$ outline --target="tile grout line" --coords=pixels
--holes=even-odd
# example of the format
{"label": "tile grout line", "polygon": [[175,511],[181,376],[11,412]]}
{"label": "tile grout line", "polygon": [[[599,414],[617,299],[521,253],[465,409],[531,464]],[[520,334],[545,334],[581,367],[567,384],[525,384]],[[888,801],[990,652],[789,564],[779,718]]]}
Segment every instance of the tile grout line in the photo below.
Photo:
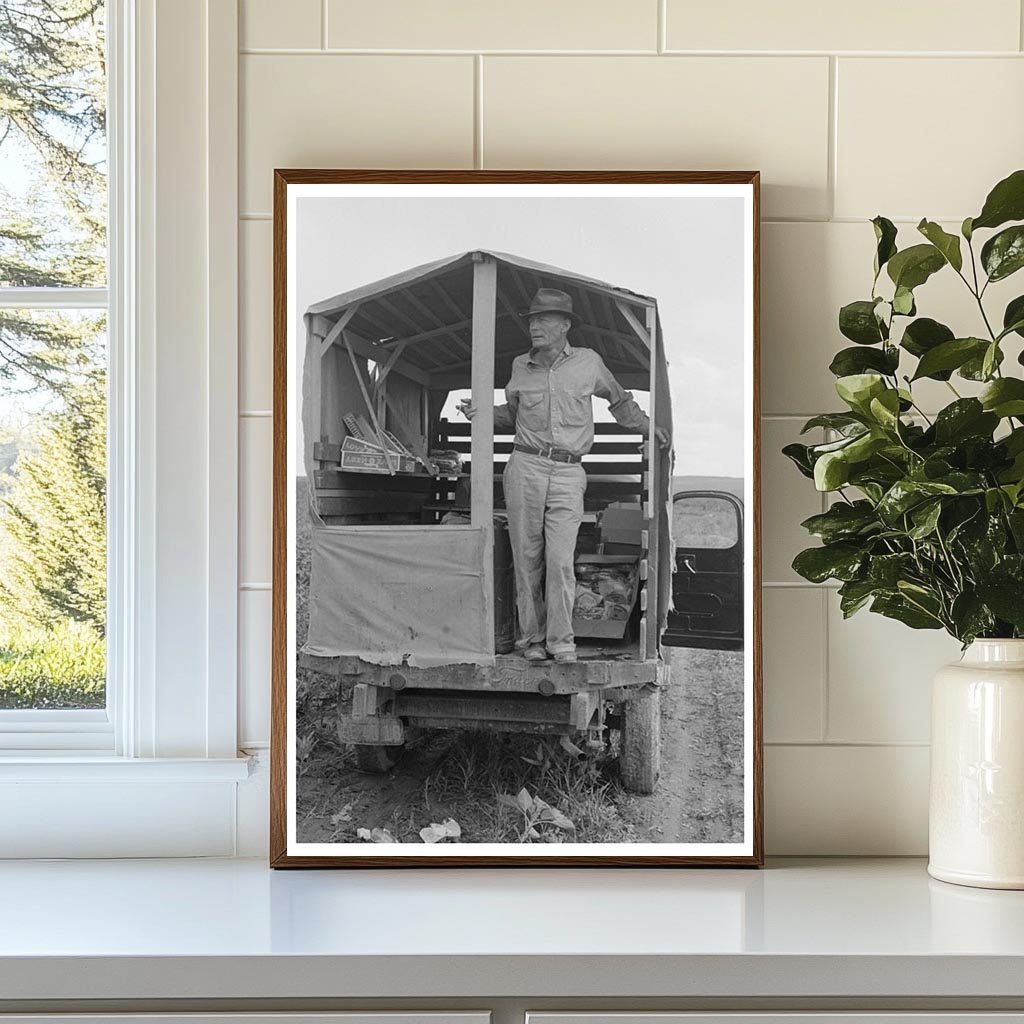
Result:
{"label": "tile grout line", "polygon": [[838,58],[830,55],[828,67],[828,92],[827,113],[828,123],[826,185],[828,200],[829,221],[833,220],[836,208],[836,190],[838,155]]}
{"label": "tile grout line", "polygon": [[321,51],[327,51],[328,47],[328,12],[329,0],[322,0],[321,5]]}
{"label": "tile grout line", "polygon": [[657,0],[657,19],[656,30],[657,34],[656,43],[657,53],[662,56],[667,48],[667,0]]}
{"label": "tile grout line", "polygon": [[1019,33],[1019,48],[1021,52],[1024,52],[1024,0],[1021,0],[1021,2],[1018,13]]}
{"label": "tile grout line", "polygon": [[[761,218],[761,225],[812,225],[851,224],[866,225],[870,223],[870,216],[858,217],[817,217],[813,216],[803,217],[792,216],[788,217],[773,217],[767,216]],[[268,212],[253,211],[239,213],[239,221],[272,221],[272,214]],[[920,220],[920,216],[895,216],[888,218],[898,226],[904,225],[915,226]],[[959,219],[949,216],[936,218],[939,223],[947,222],[951,225],[959,225]]]}
{"label": "tile grout line", "polygon": [[831,57],[881,60],[936,59],[1001,60],[1019,58],[1021,50],[979,51],[893,51],[883,52],[862,50],[842,51],[816,50],[709,50],[606,49],[452,49],[324,47],[240,47],[239,54],[247,56],[281,55],[418,56],[469,56],[478,55],[512,57],[612,57],[753,58],[769,61],[783,59],[818,59]]}
{"label": "tile grout line", "polygon": [[830,646],[828,608],[830,593],[828,589],[823,588],[821,595],[822,629],[820,652],[822,659],[820,669],[820,688],[821,702],[819,726],[821,743],[827,743],[830,729],[830,702],[829,669]]}
{"label": "tile grout line", "polygon": [[917,749],[930,747],[930,743],[925,741],[905,741],[837,740],[820,743],[815,741],[803,740],[777,740],[771,741],[765,740],[764,747],[773,747],[812,748],[819,750],[836,749],[904,749],[908,748]]}
{"label": "tile grout line", "polygon": [[[821,600],[822,622],[820,653],[822,659],[820,668],[821,678],[821,698],[820,731],[822,743],[828,743],[831,729],[830,684],[830,653],[831,655],[829,608],[830,592],[828,588],[822,588]],[[828,504],[826,492],[822,492],[819,497],[821,513],[827,512]],[[827,429],[824,434],[826,442],[832,438],[833,431]]]}
{"label": "tile grout line", "polygon": [[484,59],[482,54],[475,54],[474,59],[473,111],[474,123],[474,167],[481,170],[484,165],[483,135],[484,127],[483,119]]}

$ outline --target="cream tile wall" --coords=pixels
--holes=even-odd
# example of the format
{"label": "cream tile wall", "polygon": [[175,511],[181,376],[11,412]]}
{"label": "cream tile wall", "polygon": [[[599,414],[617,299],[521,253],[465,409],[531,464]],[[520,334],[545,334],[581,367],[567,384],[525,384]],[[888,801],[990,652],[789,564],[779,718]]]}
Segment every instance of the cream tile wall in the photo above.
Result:
{"label": "cream tile wall", "polygon": [[[268,743],[269,663],[271,173],[274,166],[760,168],[764,198],[762,340],[766,801],[767,849],[772,854],[925,853],[927,841],[928,681],[936,666],[957,656],[957,644],[939,634],[910,631],[872,615],[842,621],[833,589],[807,586],[788,566],[804,539],[798,521],[822,508],[821,502],[777,452],[798,433],[804,415],[834,406],[827,363],[840,342],[834,324],[839,305],[867,294],[873,237],[865,218],[885,212],[908,234],[923,215],[953,223],[976,211],[988,185],[1024,163],[1024,80],[1020,0],[978,0],[974,4],[870,0],[851,6],[787,0],[768,5],[736,0],[579,0],[501,2],[393,0],[240,0],[241,353],[240,730],[243,746],[259,750]],[[971,302],[942,274],[918,291],[921,312],[973,329]],[[932,409],[945,402],[938,387],[924,401]]]}

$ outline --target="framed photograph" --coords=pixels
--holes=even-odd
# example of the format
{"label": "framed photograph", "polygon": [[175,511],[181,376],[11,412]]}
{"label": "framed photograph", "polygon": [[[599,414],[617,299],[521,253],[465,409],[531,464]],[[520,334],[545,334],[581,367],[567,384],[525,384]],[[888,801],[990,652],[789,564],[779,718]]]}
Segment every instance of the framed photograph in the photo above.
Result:
{"label": "framed photograph", "polygon": [[568,172],[279,170],[274,173],[273,668],[270,863],[276,867],[762,864],[762,752],[758,466],[758,173],[752,172]]}

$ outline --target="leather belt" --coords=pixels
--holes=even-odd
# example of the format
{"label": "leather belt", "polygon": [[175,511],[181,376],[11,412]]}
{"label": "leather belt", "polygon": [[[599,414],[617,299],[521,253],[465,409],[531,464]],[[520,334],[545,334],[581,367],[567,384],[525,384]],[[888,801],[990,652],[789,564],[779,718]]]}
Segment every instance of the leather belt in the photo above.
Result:
{"label": "leather belt", "polygon": [[582,461],[582,456],[563,450],[558,449],[551,447],[539,449],[515,443],[512,450],[522,452],[528,454],[548,458],[554,461],[569,463],[578,463]]}

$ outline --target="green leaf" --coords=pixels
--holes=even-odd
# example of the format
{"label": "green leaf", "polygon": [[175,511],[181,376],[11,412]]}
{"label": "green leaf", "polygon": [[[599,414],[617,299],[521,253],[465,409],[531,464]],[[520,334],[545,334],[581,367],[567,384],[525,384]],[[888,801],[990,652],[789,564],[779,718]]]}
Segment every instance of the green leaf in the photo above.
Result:
{"label": "green leaf", "polygon": [[1003,321],[1004,333],[1009,333],[1011,330],[1024,338],[1024,294],[1010,301],[1007,306],[1004,312]]}
{"label": "green leaf", "polygon": [[903,286],[899,286],[895,291],[892,303],[892,308],[895,313],[904,316],[913,316],[916,312],[916,308],[913,291]]}
{"label": "green leaf", "polygon": [[1006,514],[1007,521],[1016,546],[1018,550],[1024,552],[1024,508],[1017,507]]}
{"label": "green leaf", "polygon": [[877,585],[869,580],[853,580],[844,583],[838,590],[840,597],[840,606],[844,619],[849,618],[864,606],[870,598],[879,592]]}
{"label": "green leaf", "polygon": [[947,232],[937,223],[922,219],[918,226],[918,231],[928,239],[942,255],[947,262],[959,272],[962,268],[962,256],[960,246],[960,239],[956,236]]}
{"label": "green leaf", "polygon": [[985,341],[975,338],[956,338],[944,342],[925,352],[921,358],[912,379],[931,378],[942,379],[939,374],[957,369],[974,356],[982,358],[988,345]]}
{"label": "green leaf", "polygon": [[921,317],[906,326],[900,344],[909,353],[920,358],[928,351],[947,341],[955,338],[954,332],[946,326],[930,318]]}
{"label": "green leaf", "polygon": [[947,534],[948,543],[962,551],[962,560],[970,566],[974,575],[989,573],[1006,555],[1008,538],[1001,517],[988,516],[983,502],[974,497],[960,499],[953,503],[952,517],[961,519]]}
{"label": "green leaf", "polygon": [[[994,370],[986,373],[984,368],[985,358],[989,353],[989,346],[986,342],[986,349],[971,357],[962,364],[956,372],[963,379],[983,382],[989,380]],[[1003,362],[1004,352],[997,346],[992,355],[993,367],[997,367]]]}
{"label": "green leaf", "polygon": [[900,517],[918,505],[930,499],[941,495],[957,493],[957,488],[949,484],[932,481],[918,481],[903,479],[893,484],[878,503],[877,511],[884,521],[891,525],[897,525]]}
{"label": "green leaf", "polygon": [[909,572],[913,562],[913,556],[905,552],[873,556],[870,564],[868,578],[876,587],[880,587],[895,591],[900,580]]}
{"label": "green leaf", "polygon": [[819,537],[826,544],[855,537],[879,529],[879,523],[870,502],[860,500],[852,503],[836,502],[826,512],[810,517],[802,522],[802,526],[813,535]]}
{"label": "green leaf", "polygon": [[979,228],[995,228],[1008,221],[1024,219],[1024,170],[1017,170],[994,186],[986,198],[981,213],[970,221],[970,233]]}
{"label": "green leaf", "polygon": [[820,583],[830,578],[849,580],[855,578],[865,560],[866,556],[859,545],[845,542],[802,550],[793,560],[792,567],[802,577],[816,583]]}
{"label": "green leaf", "polygon": [[998,342],[993,341],[986,348],[982,361],[981,371],[983,379],[990,379],[995,369],[999,364],[1000,360],[1000,350]]}
{"label": "green leaf", "polygon": [[915,540],[923,540],[935,531],[942,509],[941,501],[935,500],[923,504],[914,509],[910,516],[913,526],[908,532],[909,536]]}
{"label": "green leaf", "polygon": [[983,473],[971,471],[961,471],[955,470],[937,479],[933,482],[951,487],[958,495],[978,494],[982,493],[986,485],[986,479]]}
{"label": "green leaf", "polygon": [[984,495],[986,508],[990,515],[1000,510],[1004,507],[1004,503],[1008,500],[1007,495],[999,488],[987,488]]}
{"label": "green leaf", "polygon": [[963,398],[952,402],[938,413],[934,420],[935,438],[940,445],[954,444],[967,438],[975,436],[990,437],[998,424],[999,417],[986,411],[979,400],[975,398]]}
{"label": "green leaf", "polygon": [[880,450],[882,457],[853,467],[850,478],[850,483],[864,490],[866,484],[870,482],[884,485],[881,492],[877,494],[877,500],[881,501],[882,493],[898,481],[904,479],[907,471],[906,466],[901,464],[901,460],[905,461],[907,453],[905,449],[892,446]]}
{"label": "green leaf", "polygon": [[879,275],[881,269],[897,251],[895,241],[897,234],[897,228],[892,222],[880,215],[871,220],[876,238],[876,250],[874,264],[875,278]]}
{"label": "green leaf", "polygon": [[809,446],[797,443],[792,443],[785,446],[782,450],[782,454],[793,462],[804,477],[813,478],[814,474],[813,463],[810,457],[810,453]]}
{"label": "green leaf", "polygon": [[921,583],[908,580],[900,580],[897,585],[898,592],[904,598],[906,602],[924,613],[929,614],[936,619],[941,620],[942,612],[942,602],[936,590]]}
{"label": "green leaf", "polygon": [[835,384],[838,395],[856,411],[864,415],[872,399],[886,390],[885,382],[881,376],[869,373],[852,375],[838,379]]}
{"label": "green leaf", "polygon": [[880,595],[873,600],[871,610],[886,617],[897,620],[913,629],[938,629],[943,628],[942,622],[934,616],[917,608],[900,595]]}
{"label": "green leaf", "polygon": [[888,262],[887,271],[890,278],[896,286],[912,290],[925,282],[933,274],[943,267],[946,263],[944,256],[932,244],[919,244],[897,252]]}
{"label": "green leaf", "polygon": [[995,628],[995,621],[992,613],[977,595],[971,592],[964,592],[957,595],[952,603],[950,614],[958,639],[965,643],[969,643],[977,637],[989,632]]}
{"label": "green leaf", "polygon": [[961,232],[964,238],[969,241],[971,240],[973,232],[972,224],[974,219],[969,217],[964,219],[961,226]]}
{"label": "green leaf", "polygon": [[1024,225],[1016,225],[1006,229],[988,240],[983,247],[981,253],[981,262],[990,281],[997,281],[1006,278],[1024,266]]}
{"label": "green leaf", "polygon": [[1013,456],[1024,452],[1024,427],[1017,427],[1001,441],[1009,455]]}
{"label": "green leaf", "polygon": [[857,427],[857,434],[865,426],[859,418],[848,413],[827,413],[815,416],[805,422],[801,431],[801,435],[815,428],[823,428],[837,430],[843,433]]}
{"label": "green leaf", "polygon": [[890,389],[872,399],[869,405],[869,410],[874,420],[884,428],[891,431],[897,430],[899,421],[900,397],[898,391]]}
{"label": "green leaf", "polygon": [[854,440],[864,434],[869,432],[867,428],[862,428],[855,434],[844,435],[835,440],[809,446],[809,452],[812,463],[819,457],[824,454],[830,452],[835,452],[847,447]]}
{"label": "green leaf", "polygon": [[[841,451],[844,459],[851,466],[868,459],[876,452],[883,448],[889,443],[887,438],[883,435],[874,433],[864,433],[855,439]],[[889,391],[884,397],[895,392]],[[877,400],[873,400],[873,406]]]}
{"label": "green leaf", "polygon": [[1024,381],[1018,378],[1006,377],[991,382],[982,392],[979,398],[983,407],[1000,418],[1024,415]]}
{"label": "green leaf", "polygon": [[875,307],[878,300],[858,300],[840,308],[838,323],[840,332],[848,339],[858,344],[869,345],[886,340],[887,333],[884,327],[875,316]]}
{"label": "green leaf", "polygon": [[815,463],[813,475],[816,489],[824,492],[836,490],[848,481],[850,465],[843,456],[842,451],[824,453]]}
{"label": "green leaf", "polygon": [[885,345],[882,349],[861,347],[851,347],[840,350],[833,359],[829,367],[830,371],[837,377],[842,377],[861,373],[872,370],[891,376],[897,371],[899,363],[899,350],[894,346]]}
{"label": "green leaf", "polygon": [[1010,623],[1020,629],[1024,629],[1024,589],[1019,580],[1000,573],[977,583],[977,594],[998,618]]}

